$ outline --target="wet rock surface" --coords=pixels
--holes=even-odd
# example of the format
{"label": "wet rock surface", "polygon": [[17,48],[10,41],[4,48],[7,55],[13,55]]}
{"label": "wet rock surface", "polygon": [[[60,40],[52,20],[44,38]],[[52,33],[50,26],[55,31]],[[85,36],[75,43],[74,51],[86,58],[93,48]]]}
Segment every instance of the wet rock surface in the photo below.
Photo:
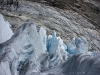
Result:
{"label": "wet rock surface", "polygon": [[77,12],[83,16],[89,21],[93,24],[99,29],[100,29],[100,1],[98,0],[28,0],[26,1],[31,1],[40,2],[41,3],[50,5],[56,7],[63,9],[69,9],[73,10]]}

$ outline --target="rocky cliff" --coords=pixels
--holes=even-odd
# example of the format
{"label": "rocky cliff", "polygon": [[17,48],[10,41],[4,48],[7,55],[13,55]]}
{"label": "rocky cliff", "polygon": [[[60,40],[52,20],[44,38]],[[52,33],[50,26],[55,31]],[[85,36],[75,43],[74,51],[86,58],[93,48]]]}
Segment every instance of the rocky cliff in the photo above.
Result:
{"label": "rocky cliff", "polygon": [[100,1],[98,0],[38,0],[40,1],[36,0],[29,0],[32,1],[44,3],[42,2],[47,1],[46,4],[48,3],[49,5],[63,9],[69,9],[73,10],[77,12],[83,16],[89,20],[87,21],[89,21],[94,24],[97,28],[100,28]]}
{"label": "rocky cliff", "polygon": [[[43,26],[46,28],[47,32],[47,34],[50,34],[54,29],[57,33],[57,35],[61,36],[61,37],[64,41],[66,45],[71,41],[73,37],[83,36],[88,40],[89,44],[89,50],[94,51],[99,51],[100,49],[100,30],[86,18],[85,18],[81,15],[79,14],[81,13],[78,13],[70,9],[68,10],[64,10],[54,7],[53,7],[39,3],[26,1],[20,1],[18,10],[16,10],[12,7],[6,7],[5,5],[6,10],[1,10],[1,12],[10,23],[12,26],[13,31],[15,32],[18,27],[20,26],[26,21],[30,20],[30,21],[35,23],[38,27]],[[100,16],[96,17],[94,17],[99,19],[100,19],[100,18],[97,18]],[[10,9],[11,11],[8,10]]]}

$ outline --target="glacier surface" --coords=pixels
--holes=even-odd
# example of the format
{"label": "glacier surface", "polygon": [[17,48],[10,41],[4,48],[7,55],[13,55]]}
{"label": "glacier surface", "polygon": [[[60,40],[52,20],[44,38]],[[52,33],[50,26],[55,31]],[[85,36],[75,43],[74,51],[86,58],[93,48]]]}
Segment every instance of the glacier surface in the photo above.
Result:
{"label": "glacier surface", "polygon": [[[53,30],[52,35],[46,35],[46,31],[45,28],[41,27],[38,33],[37,28],[35,24],[30,22],[26,22],[20,27],[17,30],[13,35],[13,33],[9,26],[10,25],[6,20],[5,22],[2,15],[0,15],[0,19],[1,25],[0,23],[1,28],[0,33],[0,70],[0,75],[74,75],[90,75],[88,74],[95,75],[99,75],[100,73],[100,52],[89,52],[88,49],[88,41],[84,38],[86,37],[73,38],[72,42],[70,43],[66,46],[63,41],[59,36],[56,36],[56,32],[54,31]],[[2,33],[3,30],[3,35]],[[7,33],[6,31],[7,29]],[[9,33],[9,37],[8,35]],[[3,37],[3,41],[2,39]],[[72,57],[69,57],[70,56]]]}
{"label": "glacier surface", "polygon": [[75,54],[84,53],[88,52],[88,43],[85,37],[81,37],[77,38],[73,38],[72,42],[68,44],[68,45],[67,49],[70,54]]}

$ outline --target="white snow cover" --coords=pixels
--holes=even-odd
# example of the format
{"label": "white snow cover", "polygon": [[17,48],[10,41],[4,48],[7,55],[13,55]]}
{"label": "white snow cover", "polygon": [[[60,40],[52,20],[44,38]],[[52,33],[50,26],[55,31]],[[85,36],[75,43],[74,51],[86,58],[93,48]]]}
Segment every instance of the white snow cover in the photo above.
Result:
{"label": "white snow cover", "polygon": [[12,29],[11,31],[10,27],[11,26],[8,21],[5,21],[1,13],[0,16],[0,43],[2,43],[10,39],[13,34]]}

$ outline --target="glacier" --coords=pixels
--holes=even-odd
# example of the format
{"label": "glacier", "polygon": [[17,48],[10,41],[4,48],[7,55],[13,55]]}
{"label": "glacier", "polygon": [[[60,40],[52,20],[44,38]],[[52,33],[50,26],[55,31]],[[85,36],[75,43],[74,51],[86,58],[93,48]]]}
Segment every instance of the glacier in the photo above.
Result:
{"label": "glacier", "polygon": [[86,39],[87,38],[80,36],[82,37],[77,38],[73,38],[71,43],[68,44],[67,49],[70,54],[75,54],[84,53],[88,52],[88,43]]}
{"label": "glacier", "polygon": [[100,75],[100,52],[93,52],[90,56],[87,52],[87,54],[84,53],[80,54],[76,54],[74,55],[70,58],[68,58],[70,59],[61,65],[47,71],[45,72],[48,73],[52,74],[57,75],[55,74],[60,75]]}
{"label": "glacier", "polygon": [[[11,26],[8,21],[4,20],[3,15],[0,14],[0,43],[2,43],[10,39],[13,34],[13,32],[10,28]],[[4,35],[4,33],[5,33],[5,34]]]}
{"label": "glacier", "polygon": [[[88,42],[85,37],[81,36],[83,37],[73,38],[73,39],[67,46],[60,37],[61,36],[56,36],[56,31],[54,30],[52,31],[52,35],[47,35],[46,33],[46,29],[42,27],[41,26],[38,32],[37,27],[34,23],[29,22],[25,22],[21,27],[19,27],[15,33],[13,33],[8,22],[4,20],[3,16],[0,13],[0,19],[1,25],[0,23],[1,28],[0,33],[0,71],[0,75],[51,75],[49,74],[58,75],[90,75],[88,74],[95,75],[99,75],[100,73],[100,52],[89,52],[88,49]],[[7,33],[6,31],[7,29]],[[3,41],[2,39],[3,37]]]}
{"label": "glacier", "polygon": [[56,37],[56,32],[54,31],[53,30],[52,35],[49,35],[47,41],[47,50],[50,56],[51,60],[53,63],[53,65],[58,65],[63,62],[65,61],[63,60],[67,60],[68,56],[68,52],[66,51],[67,47],[66,46],[63,42],[63,41],[60,37]]}

